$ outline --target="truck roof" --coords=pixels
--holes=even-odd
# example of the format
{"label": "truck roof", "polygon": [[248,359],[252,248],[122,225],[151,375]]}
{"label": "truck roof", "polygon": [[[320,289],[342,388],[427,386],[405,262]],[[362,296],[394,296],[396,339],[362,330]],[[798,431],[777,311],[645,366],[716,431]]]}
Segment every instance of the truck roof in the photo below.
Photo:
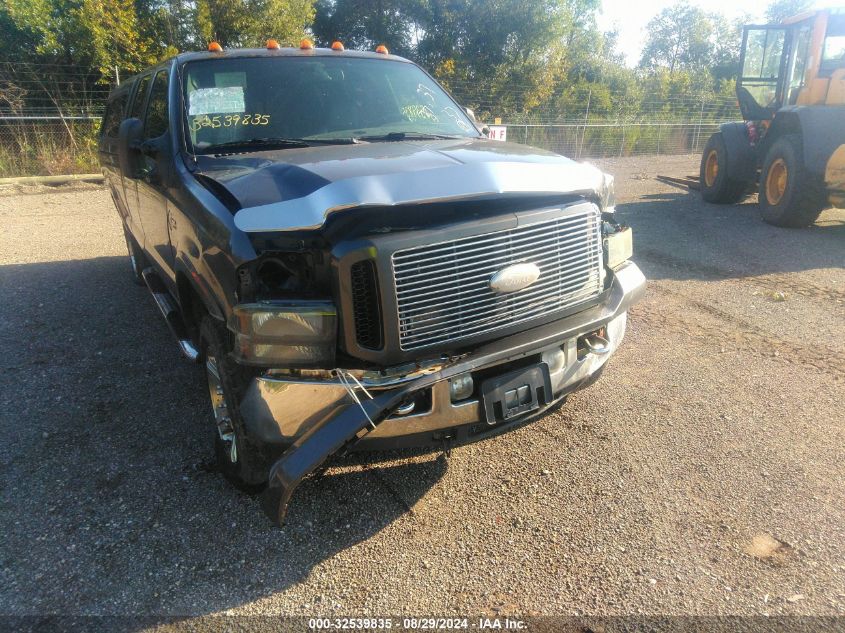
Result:
{"label": "truck roof", "polygon": [[284,47],[278,49],[256,48],[237,48],[225,49],[219,52],[203,51],[192,51],[180,53],[157,64],[143,69],[124,79],[119,86],[115,87],[109,95],[110,99],[130,89],[134,80],[139,76],[152,69],[162,67],[174,61],[179,64],[195,61],[218,59],[230,59],[264,57],[337,57],[379,59],[387,59],[409,63],[414,63],[403,57],[386,53],[378,53],[370,51],[364,51],[348,50],[338,51],[327,48],[302,49],[298,47]]}
{"label": "truck roof", "polygon": [[260,57],[312,57],[319,56],[388,59],[412,63],[405,58],[394,55],[369,51],[361,51],[349,50],[337,51],[327,48],[320,48],[302,49],[298,47],[286,47],[277,49],[257,48],[239,48],[225,49],[220,52],[203,51],[199,52],[187,52],[176,55],[174,59],[179,63],[202,60]]}

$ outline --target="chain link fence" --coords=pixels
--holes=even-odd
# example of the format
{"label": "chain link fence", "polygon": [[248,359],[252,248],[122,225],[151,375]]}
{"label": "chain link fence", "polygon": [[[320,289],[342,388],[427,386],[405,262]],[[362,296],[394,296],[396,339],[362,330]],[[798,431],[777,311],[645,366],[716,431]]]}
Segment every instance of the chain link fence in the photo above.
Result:
{"label": "chain link fence", "polygon": [[601,158],[640,155],[681,154],[700,153],[709,136],[719,130],[719,123],[709,122],[684,123],[628,122],[609,121],[580,124],[506,124],[508,141],[539,147],[576,159],[587,158]]}
{"label": "chain link fence", "polygon": [[[654,122],[622,122],[610,121],[581,124],[549,124],[501,123],[506,129],[507,141],[538,147],[576,159],[600,158],[642,155],[696,154],[701,152],[709,136],[720,128],[717,122],[662,123]],[[0,117],[0,177],[31,175],[47,175],[98,172],[96,152],[96,132],[99,127],[99,117]]]}
{"label": "chain link fence", "polygon": [[54,175],[99,172],[96,153],[96,131],[99,127],[100,118],[95,116],[0,116],[0,177],[39,175]]}
{"label": "chain link fence", "polygon": [[[530,103],[533,87],[514,85],[505,90],[488,90],[474,83],[449,82],[447,86],[459,102],[473,108],[484,125],[496,127],[499,136],[505,127],[507,141],[539,147],[577,159],[646,155],[700,153],[709,136],[725,121],[736,120],[740,117],[734,97],[681,95],[665,99],[650,98],[624,93],[595,95],[589,91],[579,99],[549,99],[541,104]],[[91,82],[91,72],[74,70],[63,81],[51,83],[44,78],[44,69],[0,63],[0,177],[97,172],[96,136],[103,107],[110,88],[107,82]]]}

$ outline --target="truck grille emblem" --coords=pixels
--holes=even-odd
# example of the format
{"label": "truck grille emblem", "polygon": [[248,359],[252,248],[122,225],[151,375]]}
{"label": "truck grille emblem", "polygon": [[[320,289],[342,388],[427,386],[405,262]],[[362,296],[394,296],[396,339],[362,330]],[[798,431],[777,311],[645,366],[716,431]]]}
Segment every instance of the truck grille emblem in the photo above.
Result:
{"label": "truck grille emblem", "polygon": [[537,281],[541,273],[540,269],[536,264],[527,262],[508,266],[496,272],[491,278],[489,284],[492,291],[498,293],[510,293],[518,291],[528,287]]}

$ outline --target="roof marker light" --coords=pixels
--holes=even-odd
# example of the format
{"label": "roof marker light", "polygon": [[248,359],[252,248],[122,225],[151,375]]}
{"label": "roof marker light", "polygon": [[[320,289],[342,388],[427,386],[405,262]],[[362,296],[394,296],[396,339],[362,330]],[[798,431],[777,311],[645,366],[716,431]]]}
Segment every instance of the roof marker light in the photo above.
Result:
{"label": "roof marker light", "polygon": [[223,50],[222,46],[217,42],[213,41],[209,43],[208,47],[208,51],[211,52],[222,52]]}
{"label": "roof marker light", "polygon": [[375,52],[381,54],[385,54],[385,55],[389,53],[388,49],[385,45],[381,44],[376,47]]}
{"label": "roof marker light", "polygon": [[280,49],[280,45],[278,41],[274,39],[268,39],[266,43],[266,48],[269,50],[276,50]]}
{"label": "roof marker light", "polygon": [[301,50],[311,50],[315,47],[314,46],[312,41],[306,38],[303,38],[300,42],[300,46],[299,46]]}
{"label": "roof marker light", "polygon": [[331,45],[331,50],[336,51],[343,51],[345,50],[343,44],[339,41],[334,41]]}

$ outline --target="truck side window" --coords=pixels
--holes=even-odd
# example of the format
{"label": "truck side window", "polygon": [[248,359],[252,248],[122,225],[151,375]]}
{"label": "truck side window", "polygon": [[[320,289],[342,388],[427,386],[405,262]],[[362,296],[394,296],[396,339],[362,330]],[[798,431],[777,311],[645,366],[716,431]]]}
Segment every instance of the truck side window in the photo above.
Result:
{"label": "truck side window", "polygon": [[128,94],[124,93],[114,99],[108,103],[102,122],[101,129],[102,134],[109,137],[117,137],[118,133],[119,127],[124,118],[124,114],[128,99]]}
{"label": "truck side window", "polygon": [[136,118],[141,119],[143,114],[143,110],[146,94],[150,79],[150,75],[146,75],[138,80],[138,87],[135,93],[128,118]]}
{"label": "truck side window", "polygon": [[168,128],[168,102],[167,98],[168,88],[168,81],[167,70],[159,71],[156,76],[152,86],[145,122],[144,137],[148,139],[152,138],[156,138],[164,134]]}

